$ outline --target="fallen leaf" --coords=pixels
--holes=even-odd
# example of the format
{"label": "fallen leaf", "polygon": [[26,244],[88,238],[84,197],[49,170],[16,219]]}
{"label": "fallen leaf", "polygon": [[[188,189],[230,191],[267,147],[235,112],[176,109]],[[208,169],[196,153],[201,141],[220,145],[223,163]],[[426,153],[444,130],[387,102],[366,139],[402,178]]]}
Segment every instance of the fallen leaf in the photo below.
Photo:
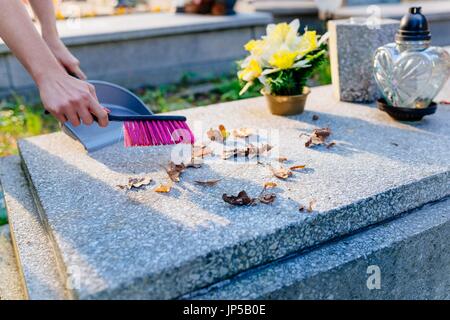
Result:
{"label": "fallen leaf", "polygon": [[154,190],[155,192],[160,193],[169,193],[172,187],[172,185],[168,184],[161,184],[156,188]]}
{"label": "fallen leaf", "polygon": [[144,186],[145,186],[149,185],[152,181],[152,179],[148,177],[138,178],[132,178],[130,177],[128,181],[128,184],[124,185],[118,185],[116,186],[122,189],[125,189],[129,190],[134,189],[138,189]]}
{"label": "fallen leaf", "polygon": [[309,203],[307,210],[309,213],[313,212],[313,205],[314,205],[316,201],[315,200],[311,200]]}
{"label": "fallen leaf", "polygon": [[315,114],[312,116],[312,120],[315,121],[319,120],[319,116]]}
{"label": "fallen leaf", "polygon": [[318,145],[324,144],[325,140],[331,135],[331,130],[328,128],[322,128],[320,129],[314,129],[305,145],[305,147],[310,147]]}
{"label": "fallen leaf", "polygon": [[207,131],[207,137],[212,141],[218,142],[222,143],[224,140],[222,135],[220,131],[216,129],[212,129],[211,127],[211,129]]}
{"label": "fallen leaf", "polygon": [[296,166],[291,166],[289,169],[293,171],[296,170],[303,169],[307,166],[305,165],[294,165]]}
{"label": "fallen leaf", "polygon": [[219,125],[219,131],[224,141],[225,140],[229,137],[230,134],[226,129],[224,125]]}
{"label": "fallen leaf", "polygon": [[244,190],[243,190],[236,196],[230,196],[226,194],[223,194],[222,199],[226,202],[233,205],[240,206],[249,205],[254,204],[255,200],[254,198],[250,198]]}
{"label": "fallen leaf", "polygon": [[213,180],[199,181],[196,181],[194,182],[200,185],[207,186],[215,186],[218,182],[222,180],[223,179],[217,179]]}
{"label": "fallen leaf", "polygon": [[202,146],[194,146],[192,152],[192,156],[195,158],[204,158],[204,157],[209,155],[212,154],[212,150],[208,147],[204,145],[200,145]]}
{"label": "fallen leaf", "polygon": [[195,169],[201,168],[202,164],[201,166],[201,163],[196,163],[192,162],[184,165],[186,169],[187,168],[197,168]]}
{"label": "fallen leaf", "polygon": [[279,163],[280,161],[282,163],[287,161],[288,159],[285,157],[280,157],[277,159]]}
{"label": "fallen leaf", "polygon": [[271,170],[275,177],[282,179],[286,179],[293,174],[292,173],[290,170],[289,170],[281,166],[277,168],[270,166]]}
{"label": "fallen leaf", "polygon": [[251,136],[253,133],[252,129],[248,128],[242,128],[238,129],[234,129],[233,131],[233,135],[238,138],[245,138]]}
{"label": "fallen leaf", "polygon": [[334,142],[330,142],[332,143],[328,143],[326,146],[327,149],[331,149],[330,148],[335,146],[337,144]]}
{"label": "fallen leaf", "polygon": [[259,201],[264,204],[270,204],[274,202],[276,198],[276,194],[272,193],[268,193],[263,195],[258,198]]}
{"label": "fallen leaf", "polygon": [[222,155],[222,159],[226,160],[232,157],[242,156],[251,158],[257,156],[259,156],[269,151],[273,148],[271,145],[265,144],[262,145],[257,147],[250,143],[247,147],[243,148],[236,148],[224,150]]}
{"label": "fallen leaf", "polygon": [[177,165],[171,161],[166,168],[166,171],[170,179],[175,182],[179,182],[181,173],[185,170],[186,166],[182,163]]}
{"label": "fallen leaf", "polygon": [[264,190],[266,189],[273,188],[277,187],[277,183],[273,182],[268,182],[264,183]]}

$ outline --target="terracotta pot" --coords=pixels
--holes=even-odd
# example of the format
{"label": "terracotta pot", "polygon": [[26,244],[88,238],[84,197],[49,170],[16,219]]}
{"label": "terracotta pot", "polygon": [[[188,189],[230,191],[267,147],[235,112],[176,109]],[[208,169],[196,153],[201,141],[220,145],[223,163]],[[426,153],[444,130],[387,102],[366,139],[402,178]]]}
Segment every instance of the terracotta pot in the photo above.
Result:
{"label": "terracotta pot", "polygon": [[310,91],[309,87],[304,87],[303,94],[299,95],[291,96],[279,96],[268,94],[263,90],[261,92],[266,98],[269,109],[272,114],[277,115],[291,115],[300,114],[304,112],[305,104]]}

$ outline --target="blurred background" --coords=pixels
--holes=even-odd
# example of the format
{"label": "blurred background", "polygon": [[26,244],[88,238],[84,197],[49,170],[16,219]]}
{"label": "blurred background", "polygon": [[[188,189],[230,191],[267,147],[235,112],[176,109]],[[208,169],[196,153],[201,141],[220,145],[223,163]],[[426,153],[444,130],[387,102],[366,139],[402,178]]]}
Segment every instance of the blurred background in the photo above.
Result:
{"label": "blurred background", "polygon": [[[411,3],[422,5],[431,23],[435,44],[450,45],[450,0],[403,1],[397,0],[192,0],[54,0],[56,16],[61,37],[75,56],[81,61],[81,66],[90,79],[104,80],[117,83],[131,89],[142,98],[155,113],[164,112],[258,96],[260,88],[255,87],[244,95],[239,97],[241,86],[236,76],[236,62],[245,56],[243,45],[251,39],[263,35],[267,24],[271,22],[291,21],[296,18],[300,19],[302,28],[316,29],[320,33],[326,32],[326,19],[376,15],[380,17],[400,18]],[[42,114],[43,110],[33,82],[0,39],[0,157],[17,153],[16,142],[20,138],[59,130],[59,124],[52,118]],[[310,80],[309,86],[326,85],[331,83],[330,65],[327,60]]]}

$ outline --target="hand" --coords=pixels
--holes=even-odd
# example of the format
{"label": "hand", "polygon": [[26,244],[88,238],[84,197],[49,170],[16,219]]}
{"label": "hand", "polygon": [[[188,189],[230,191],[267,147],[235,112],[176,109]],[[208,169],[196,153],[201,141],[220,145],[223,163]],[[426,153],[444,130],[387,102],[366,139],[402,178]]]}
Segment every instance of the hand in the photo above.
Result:
{"label": "hand", "polygon": [[65,69],[69,73],[73,75],[82,80],[86,80],[87,78],[86,76],[80,68],[80,63],[78,59],[73,56],[61,40],[57,37],[47,37],[44,35],[43,37],[48,46],[57,60]]}
{"label": "hand", "polygon": [[69,121],[75,127],[80,125],[81,121],[87,125],[91,125],[94,120],[92,115],[95,115],[100,126],[105,128],[108,124],[108,116],[107,112],[99,103],[96,95],[94,86],[86,82],[73,77],[62,71],[53,71],[39,78],[37,83],[44,108],[48,111],[62,123]]}

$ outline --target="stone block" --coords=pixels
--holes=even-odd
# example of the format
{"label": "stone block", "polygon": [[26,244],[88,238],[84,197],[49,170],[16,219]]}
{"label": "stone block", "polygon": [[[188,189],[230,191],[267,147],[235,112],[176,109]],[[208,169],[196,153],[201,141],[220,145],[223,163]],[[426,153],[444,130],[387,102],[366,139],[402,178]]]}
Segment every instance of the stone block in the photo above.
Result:
{"label": "stone block", "polygon": [[243,46],[253,35],[252,29],[242,29],[222,30],[219,37],[215,32],[196,33],[126,41],[85,46],[78,46],[71,48],[72,52],[80,61],[89,78],[115,82],[133,88],[146,85],[155,85],[178,82],[186,72],[199,72],[202,66],[205,69],[201,75],[206,76],[204,71],[209,70],[210,75],[229,73],[235,70],[235,61],[239,59],[245,54]]}
{"label": "stone block", "polygon": [[373,73],[373,56],[377,48],[381,46],[394,41],[395,34],[398,28],[398,21],[392,20],[379,20],[377,26],[368,25],[368,20],[364,18],[360,20],[351,18],[346,20],[333,20],[328,22],[328,27],[330,34],[329,44],[333,89],[335,97],[342,101],[357,102],[371,102],[377,99],[380,94]]}
{"label": "stone block", "polygon": [[308,252],[299,254],[294,257],[259,267],[205,289],[186,295],[183,299],[217,299],[224,300],[259,299],[366,299],[422,300],[450,299],[450,253],[448,249],[450,242],[450,198],[410,212],[399,218],[320,247]]}
{"label": "stone block", "polygon": [[[69,298],[66,294],[62,278],[63,273],[59,271],[57,266],[53,248],[48,236],[42,224],[27,182],[26,178],[23,174],[19,157],[13,155],[12,157],[0,158],[0,178],[4,191],[5,200],[8,211],[9,225],[11,229],[11,236],[13,244],[10,249],[12,254],[13,248],[19,264],[19,271],[16,278],[19,279],[21,290],[23,282],[23,297],[32,300],[56,300]],[[3,256],[0,252],[0,265]],[[0,283],[4,277],[1,272]],[[0,248],[2,241],[0,235]],[[1,283],[0,285],[0,297],[1,295]]]}
{"label": "stone block", "polygon": [[[262,98],[179,111],[188,118],[191,127],[203,125],[204,131],[222,124],[229,128],[279,129],[280,141],[271,141],[279,150],[279,154],[288,157],[292,164],[306,164],[309,169],[296,174],[288,180],[277,180],[276,202],[269,206],[232,207],[222,200],[223,193],[236,194],[243,189],[255,196],[260,193],[264,183],[275,179],[269,169],[256,163],[219,160],[206,163],[199,169],[187,170],[169,194],[159,194],[152,191],[157,184],[168,182],[167,174],[161,167],[169,161],[173,147],[134,148],[129,150],[118,144],[87,155],[81,145],[61,133],[41,136],[20,141],[19,148],[42,217],[57,251],[58,262],[68,270],[76,269],[79,285],[71,290],[74,298],[87,299],[152,298],[163,299],[177,298],[192,291],[215,283],[252,268],[397,216],[402,213],[450,195],[450,132],[447,124],[450,119],[450,109],[439,108],[437,114],[417,124],[398,123],[382,112],[368,105],[337,102],[331,98],[331,85],[312,89],[304,114],[290,117],[279,117],[270,115]],[[328,125],[333,132],[331,139],[336,142],[335,148],[305,148],[299,133]],[[125,192],[116,186],[135,175],[149,176],[155,181],[153,185],[140,191]],[[206,189],[193,181],[211,178],[224,178],[218,185]],[[308,203],[315,199],[314,212],[300,212],[299,207]],[[319,115],[319,120],[312,121],[312,114]],[[71,283],[75,276],[69,272],[68,278]],[[443,91],[448,92],[449,83]]]}

